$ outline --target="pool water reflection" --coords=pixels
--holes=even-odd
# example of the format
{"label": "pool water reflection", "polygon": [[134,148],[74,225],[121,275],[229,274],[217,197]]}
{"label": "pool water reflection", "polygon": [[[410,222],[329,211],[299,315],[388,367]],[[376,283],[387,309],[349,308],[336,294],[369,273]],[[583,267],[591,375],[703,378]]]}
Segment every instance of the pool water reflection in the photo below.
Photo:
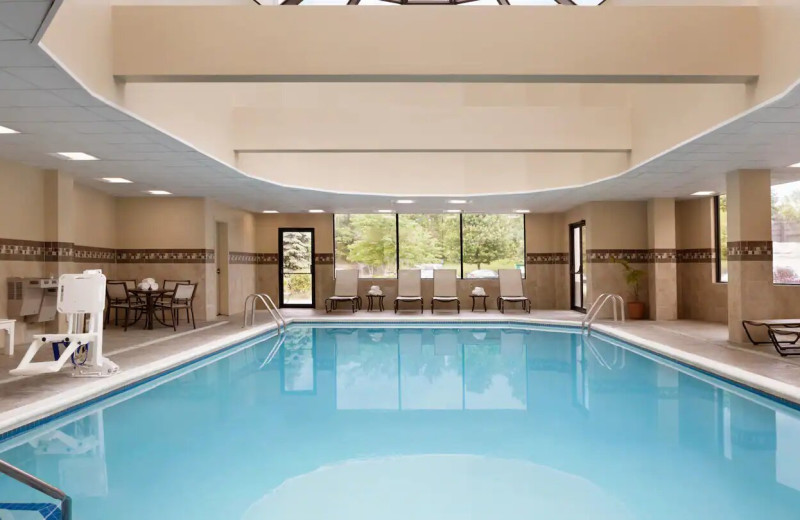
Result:
{"label": "pool water reflection", "polygon": [[[795,410],[708,377],[645,356],[598,337],[588,339],[568,330],[514,327],[450,328],[291,326],[285,346],[269,365],[258,369],[274,343],[274,338],[225,356],[151,388],[138,388],[0,444],[1,457],[59,486],[74,497],[76,519],[296,519],[455,518],[642,519],[797,519],[800,501],[800,416]],[[0,479],[0,502],[44,499],[5,479]]]}

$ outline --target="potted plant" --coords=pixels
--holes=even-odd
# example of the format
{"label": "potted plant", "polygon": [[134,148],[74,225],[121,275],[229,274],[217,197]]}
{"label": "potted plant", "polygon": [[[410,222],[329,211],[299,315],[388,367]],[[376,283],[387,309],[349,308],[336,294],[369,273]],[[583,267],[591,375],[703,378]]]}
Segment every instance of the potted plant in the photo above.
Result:
{"label": "potted plant", "polygon": [[629,262],[623,259],[612,257],[612,262],[620,264],[624,270],[625,282],[630,288],[633,294],[633,299],[627,302],[627,314],[629,319],[643,319],[645,314],[645,303],[639,300],[639,296],[640,284],[646,273],[644,270],[638,269],[631,266]]}

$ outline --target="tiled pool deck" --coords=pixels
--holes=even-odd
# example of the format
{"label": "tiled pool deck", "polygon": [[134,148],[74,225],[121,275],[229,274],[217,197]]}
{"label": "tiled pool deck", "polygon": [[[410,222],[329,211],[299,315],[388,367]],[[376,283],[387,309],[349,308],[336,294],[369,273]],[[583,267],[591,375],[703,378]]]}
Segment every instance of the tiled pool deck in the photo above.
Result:
{"label": "tiled pool deck", "polygon": [[[184,325],[177,333],[167,328],[148,331],[135,327],[124,333],[121,328],[111,327],[105,333],[105,354],[122,368],[121,373],[109,378],[95,379],[72,378],[66,371],[52,375],[24,377],[13,377],[7,372],[16,365],[26,349],[27,345],[18,345],[13,359],[0,354],[0,433],[86,399],[132,383],[151,374],[185,362],[271,328],[266,312],[258,314],[256,328],[242,329],[241,315],[214,322],[198,323],[198,329],[194,331]],[[628,340],[635,336],[640,344],[679,360],[731,378],[790,400],[800,403],[800,358],[782,358],[769,346],[738,346],[727,343],[727,326],[720,324],[690,321],[655,322],[650,320],[624,323],[604,322],[597,327]],[[382,312],[353,314],[346,312],[327,314],[320,311],[288,308],[284,313],[287,318],[343,321],[446,320],[485,321],[532,320],[579,323],[584,315],[570,311],[534,311],[530,314],[489,312],[481,313],[463,312],[459,315],[446,313],[424,314]]]}

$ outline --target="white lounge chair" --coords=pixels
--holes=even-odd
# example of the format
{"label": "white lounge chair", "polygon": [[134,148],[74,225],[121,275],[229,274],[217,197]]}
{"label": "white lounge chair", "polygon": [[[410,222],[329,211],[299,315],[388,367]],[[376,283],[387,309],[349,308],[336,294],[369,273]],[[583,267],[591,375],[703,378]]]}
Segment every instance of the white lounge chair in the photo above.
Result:
{"label": "white lounge chair", "polygon": [[400,302],[419,302],[420,306],[420,312],[424,312],[423,303],[423,299],[421,293],[421,271],[417,269],[401,269],[398,274],[398,295],[395,299],[394,304],[394,312],[397,313]]}
{"label": "white lounge chair", "polygon": [[500,287],[500,295],[497,300],[498,309],[503,313],[505,312],[505,302],[522,303],[522,309],[530,314],[531,304],[529,299],[524,293],[521,271],[517,269],[500,269],[498,272]]}
{"label": "white lounge chair", "polygon": [[352,312],[355,313],[357,309],[361,309],[361,299],[358,295],[358,287],[359,273],[358,269],[347,269],[345,270],[337,270],[335,280],[334,295],[326,299],[325,304],[326,312],[329,313],[337,308],[338,302],[350,302],[352,308]]}
{"label": "white lounge chair", "polygon": [[455,302],[457,306],[457,312],[460,313],[460,301],[457,295],[457,278],[455,269],[439,269],[434,271],[433,282],[433,288],[434,294],[431,303],[431,312],[434,313],[435,309],[435,301],[449,303]]}

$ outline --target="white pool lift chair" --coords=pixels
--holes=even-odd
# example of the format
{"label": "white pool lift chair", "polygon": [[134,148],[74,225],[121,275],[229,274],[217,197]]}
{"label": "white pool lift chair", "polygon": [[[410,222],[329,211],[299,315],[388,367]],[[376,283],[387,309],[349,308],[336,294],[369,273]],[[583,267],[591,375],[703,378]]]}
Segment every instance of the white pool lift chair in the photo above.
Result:
{"label": "white pool lift chair", "polygon": [[[64,274],[59,278],[57,311],[67,317],[67,333],[45,334],[36,335],[18,367],[9,372],[13,375],[32,375],[58,373],[71,357],[75,366],[74,376],[99,377],[111,375],[119,371],[119,366],[102,356],[103,336],[103,313],[105,305],[105,291],[106,279],[100,270],[90,270],[80,274]],[[42,347],[59,343],[66,344],[66,348],[55,361],[42,361],[34,362],[33,358]],[[73,355],[85,356],[85,361],[81,363],[76,362]],[[88,327],[85,319],[88,314]]]}

